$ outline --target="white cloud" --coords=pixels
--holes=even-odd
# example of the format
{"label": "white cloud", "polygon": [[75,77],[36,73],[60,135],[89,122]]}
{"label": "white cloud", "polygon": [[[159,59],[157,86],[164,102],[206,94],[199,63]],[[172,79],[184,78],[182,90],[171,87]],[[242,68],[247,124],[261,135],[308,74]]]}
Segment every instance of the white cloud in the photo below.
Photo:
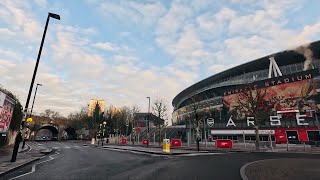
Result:
{"label": "white cloud", "polygon": [[112,52],[120,50],[118,49],[120,48],[115,45],[109,42],[98,42],[100,43],[95,43],[94,46],[101,49],[108,51],[112,51]]}
{"label": "white cloud", "polygon": [[23,35],[31,40],[38,39],[39,34],[41,34],[41,26],[39,22],[32,16],[28,12],[29,9],[30,11],[30,7],[27,3],[23,2],[18,3],[14,1],[6,0],[4,0],[0,2],[0,20],[6,23],[10,28],[10,30],[14,30],[23,33]]}
{"label": "white cloud", "polygon": [[145,25],[150,25],[154,24],[157,20],[166,10],[165,6],[160,2],[156,1],[151,1],[142,3],[133,1],[91,1],[93,2],[89,2],[89,4],[93,4],[97,6],[100,10],[100,11],[105,17],[110,18],[116,18],[120,20],[128,20],[128,19],[132,22],[139,24],[141,23]]}

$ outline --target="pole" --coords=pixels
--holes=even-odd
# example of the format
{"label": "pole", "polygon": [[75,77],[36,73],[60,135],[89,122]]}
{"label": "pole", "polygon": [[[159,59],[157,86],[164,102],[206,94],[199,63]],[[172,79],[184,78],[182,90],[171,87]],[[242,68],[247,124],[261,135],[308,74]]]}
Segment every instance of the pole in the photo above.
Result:
{"label": "pole", "polygon": [[246,149],[245,134],[243,130],[243,137],[244,149]]}
{"label": "pole", "polygon": [[320,136],[320,126],[317,114],[317,112],[314,112],[316,120],[319,133]]}
{"label": "pole", "polygon": [[[150,119],[150,97],[146,97],[148,98],[149,105],[148,103],[148,114],[147,129],[147,138],[149,142],[149,135],[150,121],[149,123]],[[147,147],[149,144],[150,143],[147,143]]]}
{"label": "pole", "polygon": [[138,134],[138,138],[137,145],[139,145],[139,135],[141,134]]}
{"label": "pole", "polygon": [[155,133],[153,134],[154,136],[154,146],[155,144]]}
{"label": "pole", "polygon": [[[15,141],[15,145],[13,151],[11,162],[15,162],[17,153],[14,152],[18,150],[15,148],[19,148],[19,145],[22,139],[23,138],[20,138],[22,133],[21,132],[23,129],[25,125],[25,123],[24,123],[27,116],[27,111],[31,95],[35,79],[39,63],[43,46],[49,22],[50,16],[50,12],[47,17],[47,18],[43,34],[39,50],[36,63],[33,74],[27,98],[24,110],[24,115],[21,124],[20,131],[16,137]],[[17,146],[16,144],[17,142]],[[60,20],[60,17],[59,18]]]}
{"label": "pole", "polygon": [[273,150],[272,141],[271,132],[269,132],[269,138],[270,146],[271,152]]}
{"label": "pole", "polygon": [[192,142],[191,137],[192,139],[191,126],[191,120],[189,118],[189,146]]}
{"label": "pole", "polygon": [[205,138],[204,136],[205,140],[205,146],[207,149],[207,135],[205,127],[205,119],[203,119],[203,124],[204,134]]}
{"label": "pole", "polygon": [[42,86],[41,84],[37,84],[36,87],[36,88],[33,100],[31,109],[30,116],[29,117],[33,116],[32,115],[34,105],[35,99],[37,93],[37,89],[39,85]]}

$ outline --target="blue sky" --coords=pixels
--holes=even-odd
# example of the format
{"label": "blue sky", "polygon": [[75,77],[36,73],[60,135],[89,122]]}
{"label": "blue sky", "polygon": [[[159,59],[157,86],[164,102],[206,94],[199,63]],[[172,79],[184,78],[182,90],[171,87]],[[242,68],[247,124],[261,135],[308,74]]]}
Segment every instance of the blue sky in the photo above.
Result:
{"label": "blue sky", "polygon": [[319,40],[320,32],[320,17],[317,9],[320,5],[318,0],[269,0],[262,1],[248,0],[223,0],[219,1],[205,0],[142,1],[72,0],[65,1],[59,0],[32,0],[28,1],[2,0],[0,4],[0,65],[1,85],[17,94],[20,100],[24,105],[46,18],[48,12],[60,14],[60,22],[51,18],[36,81],[45,85],[39,89],[39,94],[35,106],[35,111],[39,113],[48,108],[59,111],[64,115],[74,111],[87,104],[91,98],[105,99],[108,105],[120,106],[137,104],[144,112],[147,108],[147,101],[146,96],[150,96],[154,99],[163,97],[167,100],[170,114],[172,100],[179,92],[196,82],[214,74],[248,61],[282,50],[295,47],[299,45]]}

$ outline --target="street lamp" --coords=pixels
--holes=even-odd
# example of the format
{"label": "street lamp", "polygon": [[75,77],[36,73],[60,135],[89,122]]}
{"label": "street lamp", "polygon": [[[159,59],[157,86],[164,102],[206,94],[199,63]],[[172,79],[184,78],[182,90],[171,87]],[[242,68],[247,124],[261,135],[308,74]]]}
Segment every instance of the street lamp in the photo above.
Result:
{"label": "street lamp", "polygon": [[103,137],[102,142],[102,147],[103,145],[103,141],[105,137],[105,133],[106,121],[104,121],[103,124],[102,139]]}
{"label": "street lamp", "polygon": [[[148,115],[147,128],[147,138],[149,142],[149,131],[150,121],[149,123],[150,117],[150,97],[145,97],[147,98],[149,102],[148,109]],[[149,144],[150,143],[147,143],[147,147]]]}
{"label": "street lamp", "polygon": [[24,110],[24,116],[22,120],[20,130],[16,137],[15,142],[15,143],[11,160],[11,162],[15,162],[20,142],[21,142],[22,137],[22,133],[21,131],[23,130],[25,121],[27,117],[27,111],[34,83],[38,67],[44,42],[49,22],[50,17],[55,19],[60,20],[60,16],[58,14],[50,13],[49,11],[47,18],[46,23],[43,34],[42,39],[39,50],[36,63],[33,74],[32,79],[30,86],[29,91],[26,102]]}
{"label": "street lamp", "polygon": [[37,84],[34,96],[32,104],[31,112],[29,117],[33,116],[32,115],[34,103],[37,92],[37,90],[38,86],[42,86],[42,84],[37,83]]}

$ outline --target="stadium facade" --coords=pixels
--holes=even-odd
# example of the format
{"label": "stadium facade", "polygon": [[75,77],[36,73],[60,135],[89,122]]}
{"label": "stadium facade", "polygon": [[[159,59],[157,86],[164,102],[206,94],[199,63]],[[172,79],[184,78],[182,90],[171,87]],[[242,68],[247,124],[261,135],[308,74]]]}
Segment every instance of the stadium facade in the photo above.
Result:
{"label": "stadium facade", "polygon": [[[255,140],[252,118],[248,110],[243,104],[247,101],[248,97],[244,97],[245,92],[264,92],[260,99],[265,103],[264,109],[269,110],[268,116],[261,122],[259,130],[261,140],[267,140],[271,133],[272,138],[276,143],[295,142],[312,142],[319,140],[319,132],[317,120],[317,113],[320,107],[320,76],[319,72],[320,62],[320,40],[309,44],[300,46],[295,49],[283,51],[263,57],[229,69],[198,82],[179,93],[172,101],[174,109],[172,116],[173,125],[177,126],[182,125],[191,124],[191,104],[196,102],[200,104],[198,111],[207,129],[213,139],[224,139],[241,140],[244,136],[246,140]],[[205,122],[210,121],[209,125]]]}

